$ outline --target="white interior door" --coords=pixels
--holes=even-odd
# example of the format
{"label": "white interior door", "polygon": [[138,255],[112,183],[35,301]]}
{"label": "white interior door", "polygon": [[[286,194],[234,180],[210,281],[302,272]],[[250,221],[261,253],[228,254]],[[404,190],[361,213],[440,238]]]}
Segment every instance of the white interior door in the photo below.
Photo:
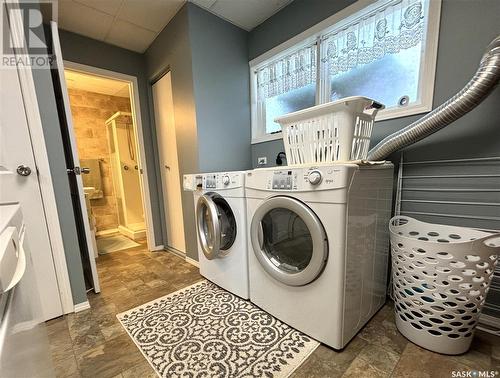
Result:
{"label": "white interior door", "polygon": [[[68,133],[70,141],[72,154],[75,165],[79,165],[79,159],[73,125],[68,92],[65,81],[63,60],[60,45],[57,23],[51,20],[51,27],[53,47],[53,53],[56,59],[56,63],[59,80],[61,87],[65,113],[67,122]],[[96,292],[100,292],[100,287],[96,265],[95,258],[98,254],[94,251],[95,245],[91,231],[83,187],[83,181],[79,172],[75,172],[80,202],[80,206],[82,211],[83,224],[85,229],[85,235],[92,275],[94,290]]]}
{"label": "white interior door", "polygon": [[157,133],[163,191],[163,196],[167,236],[167,246],[183,253],[186,253],[183,220],[183,213],[181,197],[181,185],[177,151],[176,135],[172,92],[171,73],[169,72],[152,85],[156,129]]}
{"label": "white interior door", "polygon": [[35,162],[20,83],[17,70],[3,68],[0,72],[1,103],[0,112],[1,116],[0,139],[0,203],[20,203],[26,224],[26,236],[31,247],[31,252],[39,294],[41,298],[43,315],[45,320],[60,316],[63,312],[51,247]]}

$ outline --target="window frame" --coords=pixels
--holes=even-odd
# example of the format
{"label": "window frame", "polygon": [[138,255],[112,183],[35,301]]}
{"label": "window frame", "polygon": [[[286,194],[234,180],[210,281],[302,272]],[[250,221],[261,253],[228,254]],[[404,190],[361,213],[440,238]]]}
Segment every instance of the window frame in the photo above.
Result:
{"label": "window frame", "polygon": [[[306,45],[317,41],[317,59],[316,104],[322,104],[323,100],[320,94],[324,92],[322,86],[325,80],[321,75],[320,61],[322,47],[320,41],[322,37],[343,24],[350,22],[349,18],[356,13],[365,9],[369,11],[377,7],[378,0],[359,0],[301,33],[259,56],[249,62],[250,76],[251,124],[251,143],[254,144],[281,139],[281,132],[271,133],[266,133],[266,123],[258,119],[257,102],[257,78],[256,71],[270,62],[281,58]],[[421,92],[421,101],[408,107],[385,109],[379,112],[377,116],[377,121],[398,118],[427,112],[432,110],[437,59],[441,6],[442,0],[430,0],[427,24],[425,53],[421,63],[421,71],[419,85]]]}

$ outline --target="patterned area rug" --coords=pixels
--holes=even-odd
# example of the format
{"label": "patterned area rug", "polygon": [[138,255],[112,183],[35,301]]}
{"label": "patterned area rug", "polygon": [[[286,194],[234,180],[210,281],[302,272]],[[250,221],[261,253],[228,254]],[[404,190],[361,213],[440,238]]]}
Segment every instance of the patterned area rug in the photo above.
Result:
{"label": "patterned area rug", "polygon": [[122,235],[116,235],[112,236],[97,238],[96,241],[99,254],[105,254],[118,251],[135,247],[139,246],[141,245],[128,238]]}
{"label": "patterned area rug", "polygon": [[205,280],[123,313],[117,315],[118,319],[160,377],[287,377],[319,346],[318,342],[281,322],[249,302],[230,293]]}

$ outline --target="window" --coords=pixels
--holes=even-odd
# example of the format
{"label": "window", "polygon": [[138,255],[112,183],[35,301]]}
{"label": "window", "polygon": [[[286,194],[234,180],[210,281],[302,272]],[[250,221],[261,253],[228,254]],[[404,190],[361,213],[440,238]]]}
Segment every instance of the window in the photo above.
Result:
{"label": "window", "polygon": [[275,60],[256,71],[257,83],[258,112],[259,122],[262,123],[267,134],[281,131],[279,125],[274,122],[275,117],[309,107],[314,106],[316,101],[317,52],[316,43],[308,46],[299,49],[281,59]]}
{"label": "window", "polygon": [[273,120],[279,116],[319,104],[337,100],[351,96],[363,96],[372,98],[384,104],[387,108],[378,114],[377,120],[392,118],[431,111],[436,59],[440,2],[435,0],[381,0],[377,1],[359,1],[300,35],[302,41],[295,38],[272,50],[273,56],[254,59],[250,64],[253,88],[252,99],[252,143],[281,138],[280,126]]}

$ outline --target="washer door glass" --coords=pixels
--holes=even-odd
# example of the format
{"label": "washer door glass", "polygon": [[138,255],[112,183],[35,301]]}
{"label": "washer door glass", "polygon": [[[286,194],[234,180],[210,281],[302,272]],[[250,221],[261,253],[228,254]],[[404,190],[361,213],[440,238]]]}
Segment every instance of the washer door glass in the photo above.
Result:
{"label": "washer door glass", "polygon": [[236,238],[237,231],[235,218],[230,206],[224,198],[215,193],[208,193],[200,197],[197,204],[197,226],[198,236],[202,250],[207,259],[212,259],[225,256],[229,253],[229,249],[233,244]]}
{"label": "washer door glass", "polygon": [[252,220],[251,229],[251,240],[255,255],[264,269],[274,278],[288,285],[299,286],[310,283],[321,274],[328,256],[328,244],[325,231],[319,219],[309,207],[296,199],[290,197],[278,196],[269,199],[263,202],[256,211]]}

